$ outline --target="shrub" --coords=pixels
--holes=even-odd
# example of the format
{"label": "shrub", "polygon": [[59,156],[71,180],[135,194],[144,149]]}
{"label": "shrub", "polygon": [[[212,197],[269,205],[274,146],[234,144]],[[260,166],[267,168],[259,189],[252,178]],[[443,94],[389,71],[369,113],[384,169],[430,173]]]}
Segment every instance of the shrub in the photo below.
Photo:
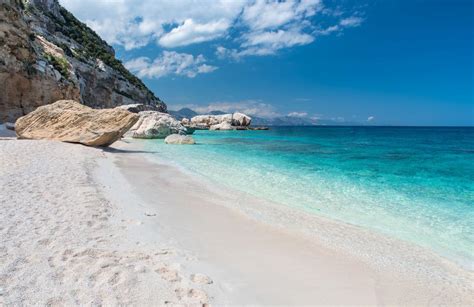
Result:
{"label": "shrub", "polygon": [[56,70],[59,71],[62,76],[67,79],[70,77],[69,72],[68,67],[69,69],[69,64],[67,60],[66,59],[62,57],[58,57],[48,53],[46,55],[46,59],[47,59],[49,63],[51,63]]}

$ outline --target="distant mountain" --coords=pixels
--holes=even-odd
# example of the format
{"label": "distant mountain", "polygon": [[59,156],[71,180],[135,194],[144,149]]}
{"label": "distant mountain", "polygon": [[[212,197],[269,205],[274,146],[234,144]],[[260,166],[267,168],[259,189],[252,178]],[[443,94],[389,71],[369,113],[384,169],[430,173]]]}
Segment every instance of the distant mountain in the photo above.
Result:
{"label": "distant mountain", "polygon": [[184,118],[188,118],[189,119],[197,115],[199,115],[198,113],[188,108],[182,108],[181,110],[175,111],[170,110],[168,111],[172,116],[178,120],[180,120]]}

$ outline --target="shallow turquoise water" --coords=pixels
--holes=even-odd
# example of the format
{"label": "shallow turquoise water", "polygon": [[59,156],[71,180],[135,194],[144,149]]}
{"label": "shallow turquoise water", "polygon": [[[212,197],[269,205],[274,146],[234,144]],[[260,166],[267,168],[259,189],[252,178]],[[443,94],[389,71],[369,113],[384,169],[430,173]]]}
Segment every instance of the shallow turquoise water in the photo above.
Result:
{"label": "shallow turquoise water", "polygon": [[474,259],[474,128],[403,128],[381,127],[276,127],[268,131],[197,131],[194,136],[199,145],[192,146],[177,146],[165,145],[162,140],[148,141],[147,146],[161,157],[175,162],[189,170],[222,184],[292,207],[365,227],[430,248],[443,255],[464,263],[471,263]]}

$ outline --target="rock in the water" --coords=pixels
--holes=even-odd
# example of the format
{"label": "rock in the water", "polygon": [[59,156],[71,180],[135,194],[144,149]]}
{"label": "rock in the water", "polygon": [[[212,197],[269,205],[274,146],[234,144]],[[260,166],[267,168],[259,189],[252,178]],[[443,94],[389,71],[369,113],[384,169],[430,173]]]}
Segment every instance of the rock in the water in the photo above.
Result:
{"label": "rock in the water", "polygon": [[139,104],[126,104],[128,105],[123,105],[116,107],[118,108],[126,110],[133,113],[138,113],[144,111],[158,111],[157,108],[151,105]]}
{"label": "rock in the water", "polygon": [[235,127],[233,126],[228,122],[222,122],[222,123],[210,126],[209,130],[234,130]]}
{"label": "rock in the water", "polygon": [[144,138],[148,139],[155,138],[164,138],[172,134],[186,134],[186,128],[178,121],[168,114],[155,111],[144,111],[139,113],[140,118],[132,128],[131,128],[129,133],[131,134],[133,138]]}
{"label": "rock in the water", "polygon": [[251,117],[248,116],[242,113],[236,112],[235,112],[232,117],[232,125],[237,126],[249,126],[251,122]]}
{"label": "rock in the water", "polygon": [[15,128],[15,123],[7,122],[5,124],[6,129],[11,130],[13,130],[14,132]]}
{"label": "rock in the water", "polygon": [[139,118],[139,116],[124,110],[116,109],[104,109],[98,110],[90,108],[72,100],[61,100],[52,104],[39,107],[34,111],[20,118],[16,121],[15,128],[18,138],[23,139],[46,139],[62,141],[66,142],[79,143],[90,146],[108,146],[120,138]]}
{"label": "rock in the water", "polygon": [[242,113],[237,112],[233,114],[211,115],[199,115],[192,118],[190,122],[186,122],[185,125],[203,129],[216,130],[232,130],[232,127],[246,127],[250,125],[252,118]]}
{"label": "rock in the water", "polygon": [[204,126],[208,128],[213,125],[215,125],[220,124],[224,122],[228,122],[230,125],[232,122],[232,114],[224,114],[222,115],[200,115],[196,116],[191,119],[191,124],[193,125],[200,126]]}
{"label": "rock in the water", "polygon": [[195,144],[195,143],[194,139],[190,136],[185,135],[173,134],[168,136],[167,136],[164,141],[167,144]]}

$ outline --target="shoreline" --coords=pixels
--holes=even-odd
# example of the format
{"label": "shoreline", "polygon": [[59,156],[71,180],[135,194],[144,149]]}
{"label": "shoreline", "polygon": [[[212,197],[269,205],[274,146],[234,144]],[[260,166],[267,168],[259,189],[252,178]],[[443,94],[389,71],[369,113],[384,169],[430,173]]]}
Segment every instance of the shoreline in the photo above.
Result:
{"label": "shoreline", "polygon": [[[399,287],[400,292],[393,294],[391,299],[400,298],[408,293],[417,293],[421,298],[424,294],[426,299],[441,288],[453,290],[452,297],[456,297],[462,300],[469,297],[472,289],[470,283],[473,279],[472,272],[447,259],[440,256],[431,251],[408,242],[390,238],[367,229],[294,210],[226,187],[216,185],[208,180],[161,159],[158,155],[142,153],[143,159],[139,163],[146,163],[142,167],[151,170],[154,164],[157,173],[172,173],[175,179],[171,180],[160,181],[165,175],[155,176],[155,189],[161,185],[169,187],[185,186],[193,191],[196,190],[209,196],[206,202],[212,203],[211,208],[216,209],[222,207],[246,220],[263,225],[272,231],[280,231],[295,238],[301,239],[316,244],[319,252],[323,250],[346,261],[356,261],[370,271],[380,282],[381,291],[393,291],[394,283],[384,285],[384,275],[410,286]],[[138,157],[121,155],[118,164],[125,176],[131,178],[137,178],[139,173],[131,174],[141,167],[135,164]],[[142,197],[154,195],[161,195],[166,192],[158,189],[161,193],[147,191],[145,182],[141,182],[139,192]],[[140,142],[135,140],[127,140],[117,145],[121,148],[141,148]],[[205,214],[209,214],[209,210],[205,210]],[[133,163],[134,167],[126,166]],[[451,281],[446,284],[446,278]],[[401,303],[395,300],[391,303]],[[447,284],[454,283],[454,287]]]}
{"label": "shoreline", "polygon": [[[468,305],[472,300],[472,273],[424,249],[376,234],[358,227],[308,215],[220,186],[212,186],[202,178],[191,175],[143,150],[140,141],[125,139],[106,149],[101,149],[48,141],[9,140],[0,142],[5,172],[0,178],[6,192],[0,199],[2,204],[2,238],[0,282],[0,303],[103,304],[201,304],[205,303],[226,304],[435,304]],[[51,298],[50,289],[55,289],[56,295]]]}

